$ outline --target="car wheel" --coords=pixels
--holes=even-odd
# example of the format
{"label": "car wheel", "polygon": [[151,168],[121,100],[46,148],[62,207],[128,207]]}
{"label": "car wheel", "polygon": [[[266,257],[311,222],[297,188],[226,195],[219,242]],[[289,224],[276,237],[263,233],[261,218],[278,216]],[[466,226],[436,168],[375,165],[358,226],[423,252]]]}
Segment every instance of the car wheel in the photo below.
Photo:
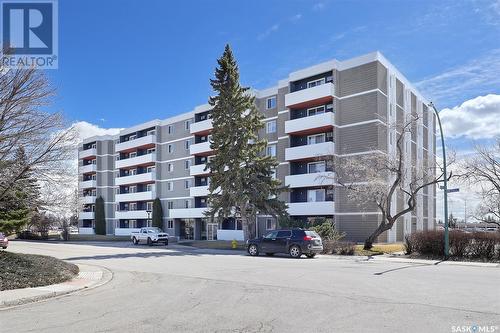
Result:
{"label": "car wheel", "polygon": [[266,256],[272,256],[275,254],[273,253],[266,253]]}
{"label": "car wheel", "polygon": [[139,242],[138,241],[134,236],[132,240],[132,241],[134,245],[138,245]]}
{"label": "car wheel", "polygon": [[309,258],[313,258],[317,255],[314,253],[310,253],[312,254],[306,254],[306,257]]}
{"label": "car wheel", "polygon": [[252,256],[258,256],[258,254],[259,254],[257,245],[253,244],[251,244],[248,248],[248,253]]}
{"label": "car wheel", "polygon": [[299,246],[295,245],[292,245],[289,249],[289,253],[291,257],[295,258],[299,258],[302,254],[302,252]]}
{"label": "car wheel", "polygon": [[4,249],[7,249],[6,245],[5,247],[1,247]]}
{"label": "car wheel", "polygon": [[149,239],[148,237],[147,242],[148,246],[152,246],[153,243],[150,237]]}

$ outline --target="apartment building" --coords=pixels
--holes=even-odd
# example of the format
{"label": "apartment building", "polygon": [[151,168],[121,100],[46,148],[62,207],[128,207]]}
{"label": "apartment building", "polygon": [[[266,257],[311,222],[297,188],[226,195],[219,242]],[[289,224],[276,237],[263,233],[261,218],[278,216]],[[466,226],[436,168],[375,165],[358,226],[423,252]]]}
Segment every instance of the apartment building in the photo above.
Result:
{"label": "apartment building", "polygon": [[[363,154],[394,154],[396,130],[392,124],[410,114],[419,115],[418,128],[406,141],[405,159],[419,170],[435,164],[436,119],[427,107],[428,102],[382,54],[375,52],[344,61],[333,60],[291,73],[274,87],[254,92],[258,109],[264,114],[264,127],[259,135],[269,140],[266,153],[275,156],[280,162],[275,176],[291,189],[281,196],[287,202],[289,214],[294,218],[307,220],[322,217],[333,218],[337,229],[346,233],[346,239],[361,241],[374,230],[380,219],[377,209],[356,204],[347,199],[346,190],[335,182],[335,171],[328,162],[334,156],[341,158]],[[210,105],[196,106],[192,111],[163,120],[155,120],[122,130],[118,135],[88,138],[79,146],[79,188],[82,206],[79,218],[80,233],[93,233],[95,201],[101,195],[105,202],[106,230],[109,235],[127,235],[136,229],[147,225],[153,199],[160,198],[164,213],[164,230],[180,239],[242,239],[241,224],[232,220],[220,221],[209,221],[205,218],[210,170],[205,170],[205,164],[213,153],[210,148],[210,136],[211,130]],[[381,236],[380,241],[401,241],[406,233],[434,228],[436,217],[435,205],[437,189],[428,187],[419,196],[416,212],[401,218],[393,229]],[[279,227],[272,216],[258,216],[257,234]],[[395,200],[395,204],[402,208],[404,197],[401,193]]]}

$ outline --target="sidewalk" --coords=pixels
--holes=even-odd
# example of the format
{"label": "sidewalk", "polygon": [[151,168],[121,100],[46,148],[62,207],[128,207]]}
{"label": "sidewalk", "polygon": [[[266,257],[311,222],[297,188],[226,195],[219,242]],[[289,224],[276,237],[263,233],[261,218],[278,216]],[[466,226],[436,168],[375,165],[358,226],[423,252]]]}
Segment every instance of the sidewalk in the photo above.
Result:
{"label": "sidewalk", "polygon": [[112,272],[102,267],[78,264],[80,271],[77,277],[71,280],[61,283],[47,286],[0,291],[0,311],[7,308],[50,298],[67,294],[84,289],[94,288],[109,282],[112,278]]}

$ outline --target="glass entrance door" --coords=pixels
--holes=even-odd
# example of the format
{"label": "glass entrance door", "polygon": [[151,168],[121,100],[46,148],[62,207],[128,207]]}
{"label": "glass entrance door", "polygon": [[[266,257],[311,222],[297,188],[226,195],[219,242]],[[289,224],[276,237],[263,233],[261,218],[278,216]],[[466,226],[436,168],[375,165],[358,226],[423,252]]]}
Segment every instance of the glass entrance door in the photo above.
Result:
{"label": "glass entrance door", "polygon": [[208,223],[207,226],[207,240],[216,240],[217,238],[217,234],[218,224],[214,223]]}

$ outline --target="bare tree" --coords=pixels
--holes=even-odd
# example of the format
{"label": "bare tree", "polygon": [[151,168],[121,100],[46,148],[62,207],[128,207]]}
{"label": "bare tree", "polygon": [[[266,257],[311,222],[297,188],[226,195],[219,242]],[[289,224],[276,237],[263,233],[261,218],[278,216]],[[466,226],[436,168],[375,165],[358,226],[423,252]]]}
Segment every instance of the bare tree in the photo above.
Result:
{"label": "bare tree", "polygon": [[[41,181],[49,182],[68,172],[68,161],[75,155],[75,132],[65,124],[61,113],[52,113],[43,109],[51,104],[54,93],[43,71],[32,67],[20,67],[10,68],[0,63],[0,200],[6,195],[16,181],[23,177],[26,172],[31,171]],[[11,162],[18,147],[23,147],[28,158],[22,168]]]}
{"label": "bare tree", "polygon": [[[347,190],[347,199],[362,205],[376,207],[381,214],[381,220],[377,227],[365,241],[364,248],[368,250],[382,233],[391,229],[398,219],[416,210],[418,196],[424,188],[444,181],[444,174],[441,168],[430,164],[420,167],[413,164],[409,152],[409,141],[418,129],[418,117],[411,115],[406,121],[394,126],[396,135],[395,144],[395,151],[383,152],[352,157],[337,158],[334,162],[338,183]],[[401,208],[395,203],[399,194],[405,199]],[[389,131],[391,126],[386,126]]]}
{"label": "bare tree", "polygon": [[464,174],[460,176],[465,179],[470,183],[479,186],[479,194],[482,199],[477,208],[476,216],[473,217],[481,222],[493,223],[500,226],[500,138],[497,138],[495,142],[492,146],[476,145],[474,149],[476,153],[471,157],[466,159],[463,165]]}

